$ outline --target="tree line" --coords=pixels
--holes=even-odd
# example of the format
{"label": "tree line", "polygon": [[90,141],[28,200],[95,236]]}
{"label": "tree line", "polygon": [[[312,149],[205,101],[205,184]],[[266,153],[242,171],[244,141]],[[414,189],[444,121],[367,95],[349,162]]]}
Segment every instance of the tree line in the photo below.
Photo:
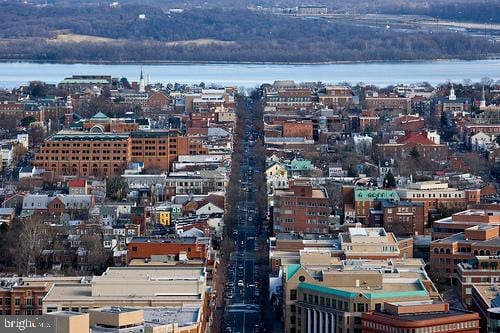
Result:
{"label": "tree line", "polygon": [[[237,9],[217,10],[195,9],[173,14],[164,12],[155,7],[136,5],[124,6],[113,11],[106,6],[82,7],[44,7],[40,8],[6,4],[0,13],[0,49],[0,59],[48,61],[162,61],[305,62],[388,60],[424,60],[440,58],[474,59],[500,54],[500,45],[485,38],[471,36],[460,33],[444,32],[437,34],[388,30],[384,28],[278,16]],[[62,30],[76,34],[111,38],[117,41],[103,43],[80,42],[76,43],[54,41],[57,32]],[[191,40],[212,39],[230,42],[225,44],[172,44],[167,42]],[[137,17],[137,13],[145,13],[146,19],[141,21]]]}

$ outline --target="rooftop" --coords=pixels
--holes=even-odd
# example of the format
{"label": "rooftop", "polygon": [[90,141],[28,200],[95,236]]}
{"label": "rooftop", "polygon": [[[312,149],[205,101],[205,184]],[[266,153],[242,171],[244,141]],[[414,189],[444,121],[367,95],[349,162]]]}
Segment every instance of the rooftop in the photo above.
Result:
{"label": "rooftop", "polygon": [[323,285],[317,285],[303,282],[299,284],[299,288],[340,296],[342,297],[355,298],[361,295],[368,299],[383,299],[417,297],[428,297],[428,293],[422,282],[418,280],[409,281],[405,280],[398,281],[390,281],[390,283],[384,283],[376,288],[362,287],[330,287]]}
{"label": "rooftop", "polygon": [[399,201],[399,196],[396,191],[392,190],[373,189],[355,188],[354,192],[355,194],[355,201],[370,201],[386,199],[394,200]]}
{"label": "rooftop", "polygon": [[193,237],[177,237],[173,238],[167,237],[133,237],[130,243],[165,243],[186,244],[195,244],[197,240],[197,238]]}

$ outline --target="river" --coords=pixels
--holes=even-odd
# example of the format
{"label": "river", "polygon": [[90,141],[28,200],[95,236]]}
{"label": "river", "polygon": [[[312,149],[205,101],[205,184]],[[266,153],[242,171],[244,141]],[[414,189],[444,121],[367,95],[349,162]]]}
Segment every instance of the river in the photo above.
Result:
{"label": "river", "polygon": [[[466,78],[476,82],[487,76],[495,80],[500,79],[500,59],[470,61],[452,60],[417,62],[364,63],[307,64],[301,65],[287,64],[147,64],[143,66],[144,73],[150,76],[151,82],[160,82],[164,83],[175,82],[191,84],[203,82],[207,84],[226,85],[232,85],[240,87],[252,88],[263,83],[271,83],[275,80],[291,79],[300,82],[320,81],[330,83],[348,82],[354,84],[360,82],[382,86],[401,83],[409,84],[426,81],[434,85],[448,81],[463,82]],[[63,79],[74,74],[97,74],[110,75],[114,77],[126,77],[131,81],[137,81],[140,73],[140,64],[76,64],[17,62],[0,62],[0,87],[7,88],[13,88],[30,81],[37,80],[53,83],[58,83]]]}

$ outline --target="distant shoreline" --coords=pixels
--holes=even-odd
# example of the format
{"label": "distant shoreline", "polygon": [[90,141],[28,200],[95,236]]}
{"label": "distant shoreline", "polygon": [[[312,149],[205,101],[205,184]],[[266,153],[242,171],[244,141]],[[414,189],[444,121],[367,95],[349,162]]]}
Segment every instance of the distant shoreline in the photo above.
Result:
{"label": "distant shoreline", "polygon": [[0,59],[0,63],[25,63],[48,64],[60,64],[75,65],[79,64],[98,65],[262,65],[285,66],[325,65],[360,64],[382,64],[386,63],[390,64],[405,63],[425,63],[448,62],[463,62],[486,61],[494,61],[500,59],[500,55],[474,59],[454,58],[421,59],[393,60],[370,60],[348,61],[303,62],[277,62],[221,61],[194,61],[172,60],[147,60],[141,61],[133,60],[127,61],[105,60],[86,61],[74,60],[45,60],[23,59]]}

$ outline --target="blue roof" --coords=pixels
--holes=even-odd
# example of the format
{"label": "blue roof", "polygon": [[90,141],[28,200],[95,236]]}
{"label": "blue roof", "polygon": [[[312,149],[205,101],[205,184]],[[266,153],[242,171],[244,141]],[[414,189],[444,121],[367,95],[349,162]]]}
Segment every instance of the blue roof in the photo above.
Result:
{"label": "blue roof", "polygon": [[289,264],[291,265],[287,265],[287,282],[301,267],[301,265],[299,264]]}

